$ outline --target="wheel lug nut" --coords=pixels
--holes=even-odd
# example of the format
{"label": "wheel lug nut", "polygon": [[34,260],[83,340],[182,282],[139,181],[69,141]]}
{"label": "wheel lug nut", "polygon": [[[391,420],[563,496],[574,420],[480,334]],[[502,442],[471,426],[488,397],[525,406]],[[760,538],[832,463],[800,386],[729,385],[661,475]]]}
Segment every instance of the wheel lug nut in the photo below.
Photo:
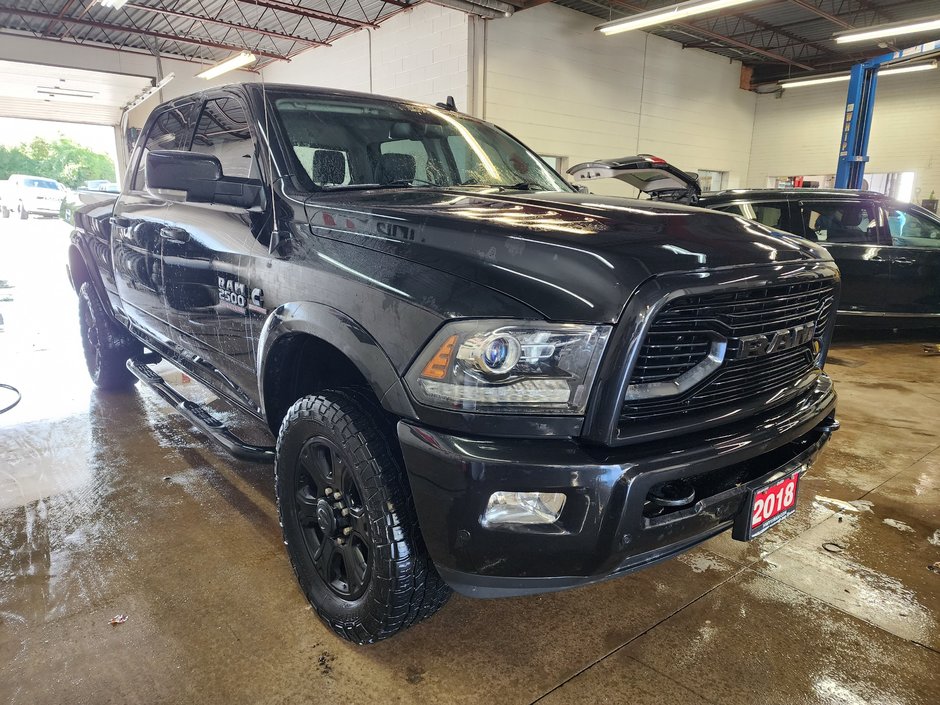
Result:
{"label": "wheel lug nut", "polygon": [[326,496],[330,496],[333,492],[332,488],[328,487],[325,490],[325,494]]}
{"label": "wheel lug nut", "polygon": [[350,510],[347,508],[343,508],[341,511],[341,516],[345,517],[350,515]]}
{"label": "wheel lug nut", "polygon": [[336,543],[341,546],[345,544],[346,539],[341,537],[336,539]]}
{"label": "wheel lug nut", "polygon": [[338,500],[340,499],[342,495],[341,494],[339,491],[337,491],[333,493],[333,499]]}
{"label": "wheel lug nut", "polygon": [[351,527],[345,527],[343,530],[344,537],[345,536],[351,535],[352,531]]}

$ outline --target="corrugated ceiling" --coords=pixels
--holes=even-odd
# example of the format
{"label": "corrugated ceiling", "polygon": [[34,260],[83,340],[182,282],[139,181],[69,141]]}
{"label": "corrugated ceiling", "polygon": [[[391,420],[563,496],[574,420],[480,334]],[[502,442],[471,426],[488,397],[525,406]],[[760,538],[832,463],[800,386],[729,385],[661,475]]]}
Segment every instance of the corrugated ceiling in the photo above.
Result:
{"label": "corrugated ceiling", "polygon": [[[661,26],[650,31],[686,46],[702,49],[738,60],[754,68],[754,82],[763,82],[815,73],[844,70],[864,59],[892,51],[892,46],[879,47],[876,43],[838,45],[832,38],[833,34],[851,28],[860,28],[940,14],[940,2],[936,0],[760,0],[715,13]],[[606,21],[674,4],[676,0],[552,0],[557,4],[580,11]],[[902,48],[939,38],[935,36],[912,35],[897,40],[896,47]]]}

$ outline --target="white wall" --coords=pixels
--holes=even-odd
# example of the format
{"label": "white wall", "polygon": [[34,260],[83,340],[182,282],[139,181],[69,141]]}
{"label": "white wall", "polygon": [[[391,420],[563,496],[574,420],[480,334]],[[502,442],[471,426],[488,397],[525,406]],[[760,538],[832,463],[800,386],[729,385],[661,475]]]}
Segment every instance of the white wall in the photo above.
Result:
{"label": "white wall", "polygon": [[[430,103],[442,101],[449,95],[453,95],[459,108],[465,109],[468,101],[468,19],[465,13],[430,4],[422,4],[385,20],[377,30],[356,32],[335,42],[332,46],[312,49],[288,63],[277,63],[263,70],[265,80],[269,82],[302,84],[368,92]],[[371,66],[369,57],[371,33]]]}
{"label": "white wall", "polygon": [[[765,186],[767,177],[774,176],[835,173],[848,84],[837,83],[786,90],[781,99],[769,94],[758,98],[752,151],[748,179],[749,186]],[[932,190],[940,192],[940,70],[882,77],[878,82],[869,148],[870,161],[866,166],[866,173],[915,172],[915,201],[927,198]]]}
{"label": "white wall", "polygon": [[[684,49],[679,44],[638,31],[606,37],[594,31],[597,19],[550,3],[487,23],[485,106],[485,118],[503,126],[541,154],[567,157],[569,166],[582,161],[644,153],[656,154],[687,170],[706,169],[729,172],[728,187],[741,186],[746,178],[756,96],[739,88],[740,64],[700,50]],[[594,192],[627,194],[625,185],[600,181],[590,185]]]}

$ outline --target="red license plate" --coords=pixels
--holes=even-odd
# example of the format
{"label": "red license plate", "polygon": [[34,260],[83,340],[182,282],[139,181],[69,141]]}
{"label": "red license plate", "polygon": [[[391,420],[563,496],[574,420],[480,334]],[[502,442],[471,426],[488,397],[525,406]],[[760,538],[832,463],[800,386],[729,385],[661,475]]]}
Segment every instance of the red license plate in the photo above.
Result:
{"label": "red license plate", "polygon": [[744,504],[744,510],[735,523],[732,537],[741,540],[751,540],[795,512],[800,474],[802,469],[798,469],[787,476],[768,484],[752,489],[748,496],[750,500]]}

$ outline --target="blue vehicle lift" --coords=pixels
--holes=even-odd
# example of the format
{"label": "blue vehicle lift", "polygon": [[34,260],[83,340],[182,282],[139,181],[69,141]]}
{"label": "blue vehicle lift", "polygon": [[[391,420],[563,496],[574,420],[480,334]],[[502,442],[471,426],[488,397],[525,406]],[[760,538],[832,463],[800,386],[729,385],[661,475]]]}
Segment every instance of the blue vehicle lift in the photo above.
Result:
{"label": "blue vehicle lift", "polygon": [[849,84],[835,183],[836,188],[860,189],[863,184],[865,164],[869,159],[867,152],[876,91],[878,71],[883,65],[904,59],[909,59],[940,51],[940,39],[899,51],[873,58],[852,67]]}

